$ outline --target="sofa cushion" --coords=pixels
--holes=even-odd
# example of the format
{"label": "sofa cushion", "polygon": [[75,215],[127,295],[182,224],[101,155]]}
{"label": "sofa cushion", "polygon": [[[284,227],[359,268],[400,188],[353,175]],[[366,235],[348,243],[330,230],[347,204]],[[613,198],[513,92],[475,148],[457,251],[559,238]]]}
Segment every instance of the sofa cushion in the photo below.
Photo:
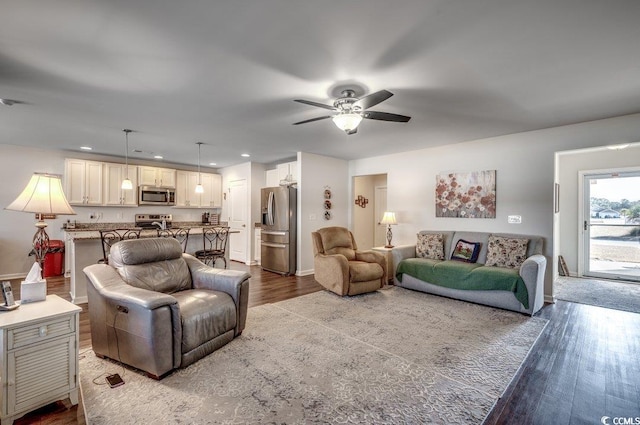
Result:
{"label": "sofa cushion", "polygon": [[526,259],[528,241],[528,239],[512,238],[506,238],[504,237],[491,235],[488,240],[487,257],[486,266],[492,266],[512,268],[519,268]]}
{"label": "sofa cushion", "polygon": [[205,290],[186,290],[173,295],[178,301],[180,309],[180,317],[182,324],[182,353],[186,353],[236,327],[236,310],[233,298],[224,292]]}
{"label": "sofa cushion", "polygon": [[480,250],[481,244],[478,242],[471,242],[461,239],[459,239],[456,244],[453,252],[451,256],[451,260],[462,261],[471,263],[475,263],[477,261]]}
{"label": "sofa cushion", "polygon": [[167,238],[145,238],[147,239],[123,240],[113,245],[110,250],[110,263],[118,272],[124,281],[132,286],[153,291],[171,294],[186,289],[190,289],[192,285],[191,276],[187,263],[182,257],[182,248],[178,240]]}
{"label": "sofa cushion", "polygon": [[324,253],[329,255],[338,254],[343,255],[350,261],[355,259],[355,247],[352,240],[350,232],[346,228],[338,227],[326,227],[328,228],[319,229],[317,232],[320,236]]}
{"label": "sofa cushion", "polygon": [[349,261],[349,266],[350,282],[362,282],[374,280],[381,279],[384,273],[383,268],[379,264],[375,263],[371,263],[360,261]]}
{"label": "sofa cushion", "polygon": [[418,233],[417,237],[416,252],[416,256],[420,258],[426,258],[438,260],[444,260],[444,241],[443,234],[439,233],[431,234],[426,234]]}

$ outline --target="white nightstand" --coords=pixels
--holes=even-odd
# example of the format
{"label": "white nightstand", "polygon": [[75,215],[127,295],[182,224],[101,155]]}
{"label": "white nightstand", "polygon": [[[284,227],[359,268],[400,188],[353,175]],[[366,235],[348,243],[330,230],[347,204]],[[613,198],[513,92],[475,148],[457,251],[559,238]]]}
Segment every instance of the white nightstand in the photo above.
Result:
{"label": "white nightstand", "polygon": [[58,400],[69,398],[72,404],[78,404],[78,341],[79,313],[81,308],[55,295],[48,295],[46,301],[24,304],[14,311],[0,312],[0,348],[2,365],[0,372],[2,386],[0,394],[0,425],[12,424],[14,420],[33,410]]}
{"label": "white nightstand", "polygon": [[387,280],[388,284],[393,284],[394,272],[392,252],[392,248],[387,248],[383,246],[381,247],[373,247],[372,250],[382,253],[386,257],[387,276]]}

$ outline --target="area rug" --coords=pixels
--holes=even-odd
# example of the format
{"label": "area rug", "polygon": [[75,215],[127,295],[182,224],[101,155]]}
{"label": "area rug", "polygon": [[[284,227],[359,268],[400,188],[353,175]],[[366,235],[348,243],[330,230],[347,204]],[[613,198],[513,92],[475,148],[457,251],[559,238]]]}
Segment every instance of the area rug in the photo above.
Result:
{"label": "area rug", "polygon": [[640,313],[640,284],[618,282],[605,280],[567,277],[559,277],[554,283],[554,294],[557,299],[596,306],[613,309],[627,311],[636,313]]}
{"label": "area rug", "polygon": [[125,370],[125,385],[113,389],[91,382],[99,374],[123,371],[116,363],[98,358],[90,351],[80,359],[82,397],[89,424],[119,424],[152,423],[156,424],[333,423],[399,424],[410,423],[481,423],[506,388],[547,323],[542,319],[398,288],[343,299],[326,291],[249,309],[246,329],[241,336],[207,357],[156,382],[131,369]]}

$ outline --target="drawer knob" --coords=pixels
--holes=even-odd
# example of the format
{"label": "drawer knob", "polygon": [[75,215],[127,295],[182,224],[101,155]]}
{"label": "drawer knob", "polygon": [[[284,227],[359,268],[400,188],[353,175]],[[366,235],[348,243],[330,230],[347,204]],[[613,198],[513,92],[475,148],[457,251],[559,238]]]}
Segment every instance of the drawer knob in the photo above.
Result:
{"label": "drawer knob", "polygon": [[48,332],[47,326],[41,326],[39,329],[39,336],[42,337],[46,336]]}

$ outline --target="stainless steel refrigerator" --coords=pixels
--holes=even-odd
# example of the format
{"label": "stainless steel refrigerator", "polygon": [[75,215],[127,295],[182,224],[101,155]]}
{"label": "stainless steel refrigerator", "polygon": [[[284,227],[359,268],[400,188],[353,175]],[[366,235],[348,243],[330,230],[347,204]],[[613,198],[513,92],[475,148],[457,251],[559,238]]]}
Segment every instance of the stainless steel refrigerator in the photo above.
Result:
{"label": "stainless steel refrigerator", "polygon": [[287,186],[261,188],[261,214],[262,218],[261,241],[261,265],[263,269],[286,275],[295,274],[296,268],[296,253],[297,193],[295,187]]}

